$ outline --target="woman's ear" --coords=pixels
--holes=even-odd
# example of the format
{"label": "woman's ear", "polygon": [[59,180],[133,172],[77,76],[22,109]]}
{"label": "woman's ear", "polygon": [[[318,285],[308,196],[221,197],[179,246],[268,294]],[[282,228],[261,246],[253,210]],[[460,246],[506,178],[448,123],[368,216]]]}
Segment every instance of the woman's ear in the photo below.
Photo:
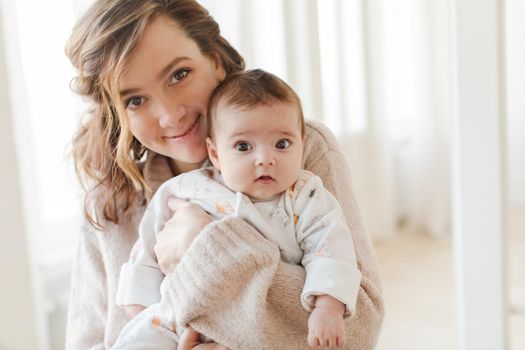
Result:
{"label": "woman's ear", "polygon": [[212,61],[213,61],[216,72],[216,76],[217,76],[219,82],[223,81],[224,80],[226,76],[226,72],[224,68],[224,65],[219,55],[220,54],[214,54],[212,57]]}
{"label": "woman's ear", "polygon": [[206,140],[208,155],[210,160],[216,169],[220,171],[220,164],[218,156],[217,149],[213,140],[209,137],[207,137]]}

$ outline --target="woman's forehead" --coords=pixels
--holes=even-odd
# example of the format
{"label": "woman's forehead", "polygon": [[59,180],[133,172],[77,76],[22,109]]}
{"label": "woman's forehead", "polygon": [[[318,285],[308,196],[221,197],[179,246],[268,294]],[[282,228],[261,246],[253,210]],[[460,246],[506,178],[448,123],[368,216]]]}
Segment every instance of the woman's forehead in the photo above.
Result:
{"label": "woman's forehead", "polygon": [[136,47],[133,51],[128,61],[129,66],[146,64],[150,64],[154,61],[164,61],[166,63],[174,59],[174,56],[196,58],[202,55],[195,41],[188,37],[184,31],[172,20],[166,16],[159,16],[149,23],[144,32]]}
{"label": "woman's forehead", "polygon": [[147,79],[155,79],[162,78],[171,71],[169,69],[185,61],[201,62],[205,59],[194,40],[190,39],[178,25],[173,20],[166,16],[159,16],[149,23],[137,45],[124,66],[120,81],[121,89],[124,90],[131,88],[135,85],[143,82]]}

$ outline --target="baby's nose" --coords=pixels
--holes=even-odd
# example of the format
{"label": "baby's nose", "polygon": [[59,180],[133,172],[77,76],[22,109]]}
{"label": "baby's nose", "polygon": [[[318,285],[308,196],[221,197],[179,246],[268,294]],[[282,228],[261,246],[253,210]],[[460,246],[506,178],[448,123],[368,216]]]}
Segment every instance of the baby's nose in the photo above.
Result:
{"label": "baby's nose", "polygon": [[271,151],[263,150],[261,150],[258,154],[256,160],[256,165],[259,166],[271,166],[275,165],[275,158],[272,153]]}

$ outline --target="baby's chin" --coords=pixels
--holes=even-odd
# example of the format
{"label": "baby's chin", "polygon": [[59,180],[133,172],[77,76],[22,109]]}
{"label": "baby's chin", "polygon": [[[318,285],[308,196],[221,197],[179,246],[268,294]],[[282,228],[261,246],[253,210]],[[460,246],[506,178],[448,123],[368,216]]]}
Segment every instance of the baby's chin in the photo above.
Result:
{"label": "baby's chin", "polygon": [[262,195],[264,196],[258,195],[253,196],[255,195],[246,194],[250,199],[253,202],[257,202],[270,201],[275,199],[279,197],[282,192],[282,191],[277,193],[269,195]]}
{"label": "baby's chin", "polygon": [[242,192],[246,195],[254,202],[269,201],[273,200],[277,198],[284,193],[289,186],[288,187],[274,191],[266,191],[246,192]]}

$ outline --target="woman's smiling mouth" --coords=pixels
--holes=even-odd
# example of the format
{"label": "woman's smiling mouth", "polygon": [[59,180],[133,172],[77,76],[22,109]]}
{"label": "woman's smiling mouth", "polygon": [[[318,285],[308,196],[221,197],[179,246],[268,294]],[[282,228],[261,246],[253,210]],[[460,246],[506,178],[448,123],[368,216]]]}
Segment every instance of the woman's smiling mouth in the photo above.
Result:
{"label": "woman's smiling mouth", "polygon": [[194,130],[198,129],[200,118],[201,120],[201,115],[199,115],[196,119],[194,123],[187,131],[182,134],[173,136],[164,136],[165,139],[170,140],[177,140],[175,141],[183,140],[188,136],[193,133]]}

